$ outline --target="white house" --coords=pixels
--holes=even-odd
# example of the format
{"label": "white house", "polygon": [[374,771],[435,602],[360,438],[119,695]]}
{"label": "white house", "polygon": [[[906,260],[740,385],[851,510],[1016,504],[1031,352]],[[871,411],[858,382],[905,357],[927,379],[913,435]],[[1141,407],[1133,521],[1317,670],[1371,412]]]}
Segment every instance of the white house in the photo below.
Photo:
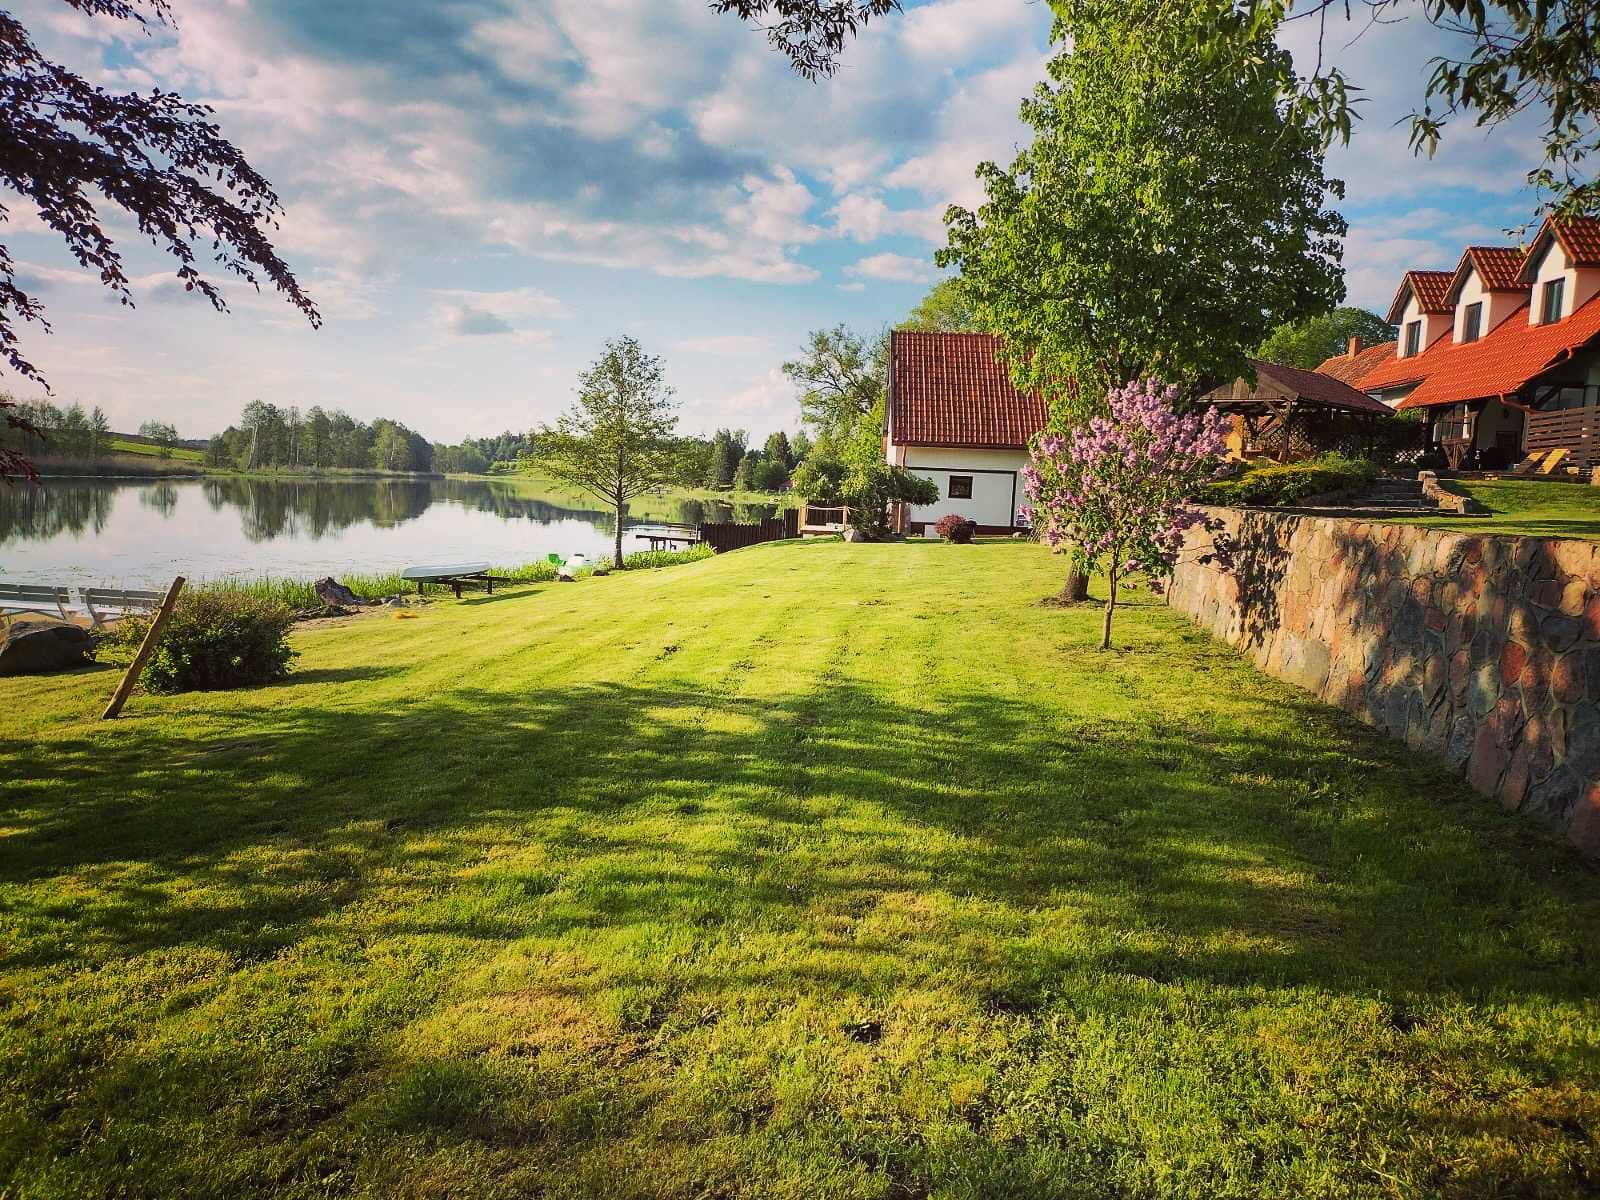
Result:
{"label": "white house", "polygon": [[1020,471],[1027,461],[1029,440],[1046,425],[1047,409],[1042,398],[1017,391],[997,356],[1001,339],[987,334],[931,333],[895,330],[892,335],[885,437],[886,460],[932,480],[939,486],[940,500],[925,506],[897,506],[895,528],[910,535],[922,535],[943,516],[957,514],[977,522],[980,532],[999,533],[1017,529],[1017,510],[1025,501]]}

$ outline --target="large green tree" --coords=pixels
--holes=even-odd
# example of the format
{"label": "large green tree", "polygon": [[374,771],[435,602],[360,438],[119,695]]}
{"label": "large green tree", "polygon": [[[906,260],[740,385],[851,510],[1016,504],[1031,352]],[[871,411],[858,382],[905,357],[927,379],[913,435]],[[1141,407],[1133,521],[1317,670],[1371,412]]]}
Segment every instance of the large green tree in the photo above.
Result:
{"label": "large green tree", "polygon": [[[1364,0],[1211,0],[1208,20],[1177,23],[1171,31],[1174,58],[1223,64],[1271,78],[1325,143],[1349,140],[1363,99],[1332,53],[1360,38],[1365,47],[1383,39],[1415,38],[1404,19],[1413,14],[1452,34],[1458,52],[1423,60],[1421,101],[1408,118],[1413,151],[1432,155],[1449,121],[1466,117],[1477,127],[1491,127],[1525,113],[1539,121],[1544,160],[1525,174],[1547,207],[1571,215],[1600,215],[1600,190],[1591,165],[1600,146],[1600,7],[1592,0]],[[713,9],[767,24],[768,38],[807,79],[833,75],[844,45],[872,19],[900,10],[899,0],[712,0]],[[1276,30],[1289,17],[1316,25],[1317,55],[1307,75],[1286,77],[1248,53],[1262,31]],[[1057,16],[1073,16],[1075,0],[1051,0]],[[1170,11],[1162,7],[1151,14],[1158,27]]]}
{"label": "large green tree", "polygon": [[811,332],[798,358],[784,363],[782,369],[799,389],[802,420],[820,436],[847,434],[882,401],[887,385],[888,363],[888,337],[886,332],[871,338],[841,325]]}
{"label": "large green tree", "polygon": [[1343,189],[1323,175],[1321,143],[1283,97],[1294,76],[1289,56],[1274,45],[1270,28],[1240,45],[1236,57],[1204,59],[1174,55],[1174,39],[1219,17],[1208,0],[1074,0],[1058,4],[1057,34],[1067,42],[1049,63],[1049,77],[1021,107],[1035,138],[1007,170],[988,162],[977,169],[988,199],[976,212],[953,206],[946,214],[949,242],[937,261],[960,269],[960,286],[982,323],[1005,337],[1008,363],[1019,387],[1042,390],[1067,426],[1098,410],[1108,387],[1148,374],[1190,383],[1246,372],[1248,354],[1278,323],[1335,306],[1344,297],[1340,257],[1345,221],[1329,204]]}
{"label": "large green tree", "polygon": [[624,336],[608,342],[594,365],[580,375],[577,402],[551,426],[544,427],[538,435],[539,463],[551,475],[604,501],[614,513],[614,567],[623,567],[622,536],[630,498],[679,479],[683,460],[682,448],[675,436],[677,417],[672,388],[666,384],[661,358],[647,354],[636,339]]}
{"label": "large green tree", "polygon": [[1351,338],[1359,338],[1364,345],[1375,345],[1395,338],[1394,329],[1383,318],[1368,310],[1346,306],[1333,311],[1282,324],[1263,341],[1256,356],[1267,361],[1311,370],[1330,357],[1346,352]]}

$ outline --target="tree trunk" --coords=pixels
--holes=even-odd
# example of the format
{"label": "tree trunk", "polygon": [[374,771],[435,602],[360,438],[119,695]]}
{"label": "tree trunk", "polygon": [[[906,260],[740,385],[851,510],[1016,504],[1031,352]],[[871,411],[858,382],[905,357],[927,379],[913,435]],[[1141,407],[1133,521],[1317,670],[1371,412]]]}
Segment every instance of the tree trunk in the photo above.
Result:
{"label": "tree trunk", "polygon": [[1107,600],[1104,609],[1101,650],[1107,650],[1111,648],[1111,634],[1113,615],[1117,597],[1117,575],[1114,569],[1109,576]]}
{"label": "tree trunk", "polygon": [[1087,599],[1088,576],[1074,567],[1069,572],[1062,588],[1057,599],[1064,602],[1079,602]]}
{"label": "tree trunk", "polygon": [[625,500],[619,499],[616,503],[614,523],[614,547],[613,568],[619,571],[623,569],[624,565],[622,545],[623,535],[623,523],[627,505]]}

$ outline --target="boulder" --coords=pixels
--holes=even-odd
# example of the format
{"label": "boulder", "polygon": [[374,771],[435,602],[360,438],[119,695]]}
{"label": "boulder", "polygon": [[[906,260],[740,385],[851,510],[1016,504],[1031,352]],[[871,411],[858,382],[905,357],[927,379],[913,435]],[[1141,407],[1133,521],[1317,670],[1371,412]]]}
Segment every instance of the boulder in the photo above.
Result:
{"label": "boulder", "polygon": [[330,576],[316,581],[313,585],[314,591],[323,604],[331,608],[346,608],[362,606],[364,602],[348,588]]}
{"label": "boulder", "polygon": [[0,676],[47,673],[81,666],[93,660],[93,641],[88,631],[74,624],[46,617],[16,619],[0,631]]}
{"label": "boulder", "polygon": [[844,530],[842,537],[845,542],[854,543],[863,542],[867,540],[864,534],[852,527]]}

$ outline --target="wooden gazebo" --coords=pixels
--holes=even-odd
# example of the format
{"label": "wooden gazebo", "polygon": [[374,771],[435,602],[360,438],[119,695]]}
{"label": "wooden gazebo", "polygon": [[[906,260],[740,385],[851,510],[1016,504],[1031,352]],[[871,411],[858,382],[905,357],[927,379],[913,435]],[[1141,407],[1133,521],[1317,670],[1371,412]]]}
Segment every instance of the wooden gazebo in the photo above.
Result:
{"label": "wooden gazebo", "polygon": [[1393,417],[1388,406],[1330,375],[1252,359],[1256,375],[1254,383],[1242,377],[1204,394],[1199,401],[1235,417],[1238,433],[1236,450],[1240,458],[1266,456],[1282,462],[1328,449],[1355,434],[1371,444],[1379,422]]}

